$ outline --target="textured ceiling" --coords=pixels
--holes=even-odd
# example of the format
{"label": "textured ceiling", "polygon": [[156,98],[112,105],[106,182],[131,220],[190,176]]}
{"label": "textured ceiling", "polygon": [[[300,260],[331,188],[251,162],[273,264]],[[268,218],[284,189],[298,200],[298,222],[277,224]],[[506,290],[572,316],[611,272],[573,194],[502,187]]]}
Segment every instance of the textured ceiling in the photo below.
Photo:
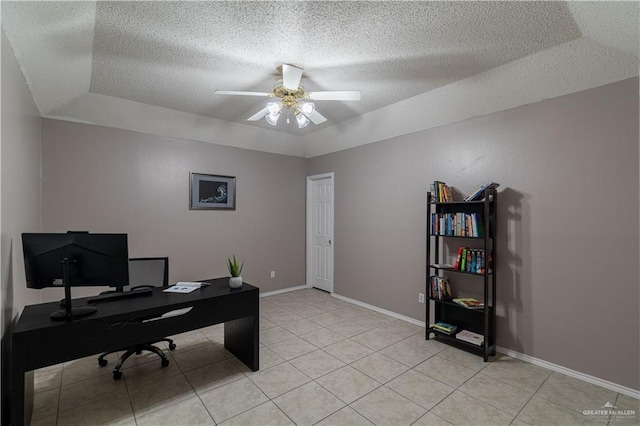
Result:
{"label": "textured ceiling", "polygon": [[[242,90],[270,92],[277,77],[277,68],[284,62],[305,68],[305,90],[361,90],[363,97],[360,103],[324,102],[317,108],[333,124],[487,70],[535,52],[579,37],[579,31],[563,3],[469,3],[277,2],[103,2],[97,6],[90,91],[210,117],[242,122],[265,105],[266,99],[212,96],[214,90]],[[263,119],[253,125],[269,127]]]}
{"label": "textured ceiling", "polygon": [[[127,128],[135,127],[123,111],[136,111],[141,117],[154,116],[153,133],[182,136],[161,117],[201,125],[227,131],[255,126],[281,139],[272,143],[296,142],[282,131],[296,138],[330,128],[343,129],[351,122],[416,96],[447,89],[456,96],[468,80],[539,55],[544,64],[544,53],[564,49],[567,59],[558,78],[553,73],[554,62],[545,64],[550,81],[566,79],[567,73],[584,74],[578,67],[587,57],[604,58],[623,72],[609,72],[613,81],[627,75],[637,62],[638,40],[638,3],[528,2],[270,2],[2,2],[2,23],[42,115]],[[213,96],[215,90],[271,91],[283,62],[305,68],[302,82],[306,90],[361,90],[361,102],[317,101],[317,108],[329,121],[300,130],[282,122],[274,129],[263,120],[250,123],[245,119],[264,107],[265,98]],[[604,84],[601,71],[595,76],[582,76],[584,86]],[[184,137],[219,142],[183,131]],[[571,58],[581,49],[592,49],[582,58]]]}

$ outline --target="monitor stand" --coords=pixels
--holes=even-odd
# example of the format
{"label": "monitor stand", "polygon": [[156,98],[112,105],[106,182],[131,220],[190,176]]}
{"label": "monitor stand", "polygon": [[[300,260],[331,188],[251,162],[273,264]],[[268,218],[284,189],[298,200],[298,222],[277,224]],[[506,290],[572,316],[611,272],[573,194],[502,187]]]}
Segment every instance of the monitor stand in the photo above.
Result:
{"label": "monitor stand", "polygon": [[88,315],[96,312],[97,308],[93,306],[72,307],[70,286],[70,263],[77,263],[77,259],[66,257],[61,262],[63,265],[63,276],[65,291],[65,309],[53,312],[49,317],[53,320],[72,320],[72,319]]}

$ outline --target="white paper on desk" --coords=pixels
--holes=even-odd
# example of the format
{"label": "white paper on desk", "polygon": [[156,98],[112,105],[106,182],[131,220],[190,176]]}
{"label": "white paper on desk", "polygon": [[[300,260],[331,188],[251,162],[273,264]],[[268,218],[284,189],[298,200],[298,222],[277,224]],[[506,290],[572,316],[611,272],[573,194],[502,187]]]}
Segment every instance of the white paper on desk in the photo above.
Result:
{"label": "white paper on desk", "polygon": [[182,293],[190,293],[202,287],[202,283],[198,282],[178,282],[177,284],[168,288],[162,291],[165,292]]}

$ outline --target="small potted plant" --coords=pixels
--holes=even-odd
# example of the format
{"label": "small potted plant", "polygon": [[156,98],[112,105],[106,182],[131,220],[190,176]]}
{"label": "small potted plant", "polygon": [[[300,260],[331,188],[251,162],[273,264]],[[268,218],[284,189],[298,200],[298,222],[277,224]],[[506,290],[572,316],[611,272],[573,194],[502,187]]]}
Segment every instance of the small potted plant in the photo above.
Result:
{"label": "small potted plant", "polygon": [[234,253],[233,258],[227,258],[227,267],[231,276],[229,283],[230,288],[238,288],[242,286],[242,280],[241,273],[244,265],[244,261],[241,263],[239,262]]}

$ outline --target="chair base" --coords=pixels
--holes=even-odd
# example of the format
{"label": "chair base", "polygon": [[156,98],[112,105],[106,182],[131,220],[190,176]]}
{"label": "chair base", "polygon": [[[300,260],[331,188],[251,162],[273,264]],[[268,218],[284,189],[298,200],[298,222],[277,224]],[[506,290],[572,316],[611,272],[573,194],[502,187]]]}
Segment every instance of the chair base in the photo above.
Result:
{"label": "chair base", "polygon": [[126,350],[124,354],[120,358],[113,370],[113,380],[119,380],[122,376],[121,369],[124,363],[131,355],[135,354],[140,355],[144,351],[149,351],[157,354],[161,359],[161,365],[163,368],[168,366],[170,361],[163,352],[162,350],[152,344],[164,341],[169,343],[169,349],[173,351],[176,347],[175,343],[170,339],[166,338],[149,343],[139,344],[132,347],[121,349],[117,351],[109,351],[101,354],[98,360],[98,364],[102,367],[106,366],[109,362],[104,358],[108,355],[115,352]]}

